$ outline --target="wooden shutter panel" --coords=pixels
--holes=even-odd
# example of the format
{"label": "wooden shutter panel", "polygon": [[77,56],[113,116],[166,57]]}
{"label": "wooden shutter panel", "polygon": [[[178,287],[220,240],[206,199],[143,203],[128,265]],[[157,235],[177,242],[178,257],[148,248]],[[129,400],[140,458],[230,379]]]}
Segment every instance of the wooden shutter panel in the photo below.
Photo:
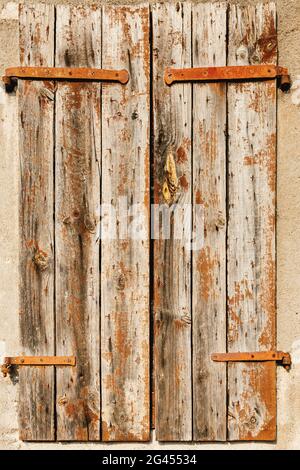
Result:
{"label": "wooden shutter panel", "polygon": [[[276,362],[246,363],[216,363],[211,360],[212,352],[269,351],[275,348],[275,195],[276,147],[276,80],[245,83],[176,83],[167,89],[162,77],[166,67],[182,68],[205,66],[276,64],[276,17],[274,4],[240,6],[217,3],[193,5],[185,3],[161,4],[153,6],[153,93],[154,129],[154,198],[156,202],[171,204],[193,201],[193,229],[199,232],[202,228],[196,216],[196,204],[202,204],[204,212],[204,245],[199,251],[188,252],[178,240],[154,240],[154,280],[156,432],[159,440],[274,440],[276,435]],[[171,199],[166,191],[166,181],[173,183]],[[170,154],[172,159],[172,179],[168,173]]]}
{"label": "wooden shutter panel", "polygon": [[[23,353],[27,355],[76,355],[76,367],[20,367],[20,437],[25,440],[117,440],[149,440],[149,211],[150,207],[149,188],[149,6],[109,8],[57,6],[55,12],[53,7],[42,5],[22,6],[20,10],[20,39],[21,65],[126,69],[131,73],[129,86],[77,81],[43,81],[19,80],[21,172],[20,211],[21,243],[21,332]],[[114,240],[100,244],[100,203],[110,203],[117,211],[118,223],[123,213],[119,206],[119,197],[126,198],[126,205],[140,204],[144,215],[144,240],[134,240],[127,234],[124,240],[119,232]]]}

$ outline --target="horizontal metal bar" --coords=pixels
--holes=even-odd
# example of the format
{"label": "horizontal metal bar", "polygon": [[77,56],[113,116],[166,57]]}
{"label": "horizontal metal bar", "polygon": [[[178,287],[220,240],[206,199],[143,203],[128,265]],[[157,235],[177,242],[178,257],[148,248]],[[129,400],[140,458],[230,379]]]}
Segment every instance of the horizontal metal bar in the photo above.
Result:
{"label": "horizontal metal bar", "polygon": [[272,361],[279,362],[287,368],[289,368],[291,364],[291,359],[290,354],[280,351],[268,351],[264,352],[243,352],[221,353],[215,353],[211,355],[211,360],[218,362],[255,362]]}
{"label": "horizontal metal bar", "polygon": [[50,366],[54,365],[56,366],[60,365],[69,366],[76,366],[76,357],[72,356],[19,356],[17,357],[6,357],[4,360],[4,364],[8,366],[14,365],[23,366]]}
{"label": "horizontal metal bar", "polygon": [[274,79],[281,76],[286,86],[291,83],[288,74],[288,69],[271,64],[267,65],[234,66],[218,67],[185,68],[178,69],[170,68],[166,68],[164,76],[165,82],[168,86],[175,82],[205,81],[204,82],[224,80],[241,80],[264,79]]}
{"label": "horizontal metal bar", "polygon": [[119,82],[122,84],[126,84],[129,79],[129,74],[127,70],[113,70],[89,68],[78,68],[56,67],[11,67],[6,69],[4,77],[2,79],[6,86],[12,86],[12,82],[16,79],[33,79],[56,80],[61,80],[106,81]]}

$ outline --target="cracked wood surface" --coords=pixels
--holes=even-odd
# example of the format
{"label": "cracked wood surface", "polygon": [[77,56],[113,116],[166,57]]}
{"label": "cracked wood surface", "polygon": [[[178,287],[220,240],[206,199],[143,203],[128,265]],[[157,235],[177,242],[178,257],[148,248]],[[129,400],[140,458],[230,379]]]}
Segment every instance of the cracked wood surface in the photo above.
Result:
{"label": "cracked wood surface", "polygon": [[[19,79],[18,87],[19,105],[20,192],[19,207],[20,239],[20,328],[22,352],[25,355],[54,355],[54,235],[53,212],[53,122],[54,116],[53,83],[45,81],[36,82]],[[45,440],[50,441],[55,439],[54,418],[55,409],[54,402],[54,368],[25,367],[19,369],[20,396],[19,409],[19,422],[20,440]],[[54,7],[47,5],[26,5],[22,4],[19,11],[20,16],[19,29],[20,64],[28,66],[53,66],[54,58]]]}

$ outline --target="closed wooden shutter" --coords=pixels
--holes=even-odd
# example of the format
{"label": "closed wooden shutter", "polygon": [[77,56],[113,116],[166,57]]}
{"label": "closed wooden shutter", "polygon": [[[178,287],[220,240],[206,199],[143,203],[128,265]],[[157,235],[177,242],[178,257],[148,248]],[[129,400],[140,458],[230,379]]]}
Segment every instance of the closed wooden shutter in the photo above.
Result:
{"label": "closed wooden shutter", "polygon": [[[276,362],[213,362],[211,355],[218,352],[272,351],[276,349],[275,317],[276,80],[200,83],[175,83],[168,87],[164,80],[165,69],[211,66],[277,64],[276,11],[274,3],[248,4],[167,2],[150,5],[108,6],[20,5],[20,62],[22,66],[77,67],[128,70],[128,84],[75,80],[18,80],[20,163],[20,323],[23,355],[37,356],[76,356],[76,367],[28,366],[19,368],[20,392],[20,435],[22,440],[75,441],[146,441],[150,439],[150,408],[157,441],[275,440],[276,436]],[[150,203],[170,213],[169,237],[156,239],[156,216],[150,213]],[[113,237],[106,237],[106,208],[114,209],[116,228]],[[134,222],[134,210],[138,210],[141,234],[131,223],[124,232],[124,219]]]}

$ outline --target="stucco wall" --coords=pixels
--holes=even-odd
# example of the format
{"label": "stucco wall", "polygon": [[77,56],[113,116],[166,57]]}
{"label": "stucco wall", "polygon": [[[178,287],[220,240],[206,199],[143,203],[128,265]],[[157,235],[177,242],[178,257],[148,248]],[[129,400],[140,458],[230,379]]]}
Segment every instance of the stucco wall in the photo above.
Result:
{"label": "stucco wall", "polygon": [[[18,386],[7,379],[0,378],[0,449],[58,449],[88,448],[97,449],[111,448],[126,449],[175,448],[224,449],[244,448],[251,449],[300,449],[300,243],[300,86],[300,63],[299,59],[300,37],[300,0],[278,0],[279,64],[289,68],[294,84],[290,94],[279,93],[278,122],[278,197],[277,242],[277,300],[278,304],[277,327],[278,349],[292,352],[293,366],[289,373],[278,367],[278,438],[276,443],[212,444],[159,444],[155,442],[144,444],[60,444],[22,443],[18,438],[17,408],[18,404]],[[18,162],[17,101],[15,96],[6,94],[1,85],[0,94],[0,310],[0,356],[9,355],[18,355],[20,351],[18,321]],[[0,74],[6,67],[18,64],[18,17],[17,2],[0,1]],[[46,3],[82,3],[75,0],[50,1]],[[118,0],[108,0],[101,3],[124,3]],[[236,3],[249,3],[252,1],[236,0]],[[127,0],[127,3],[139,3],[134,0]],[[98,3],[94,0],[85,3]]]}

